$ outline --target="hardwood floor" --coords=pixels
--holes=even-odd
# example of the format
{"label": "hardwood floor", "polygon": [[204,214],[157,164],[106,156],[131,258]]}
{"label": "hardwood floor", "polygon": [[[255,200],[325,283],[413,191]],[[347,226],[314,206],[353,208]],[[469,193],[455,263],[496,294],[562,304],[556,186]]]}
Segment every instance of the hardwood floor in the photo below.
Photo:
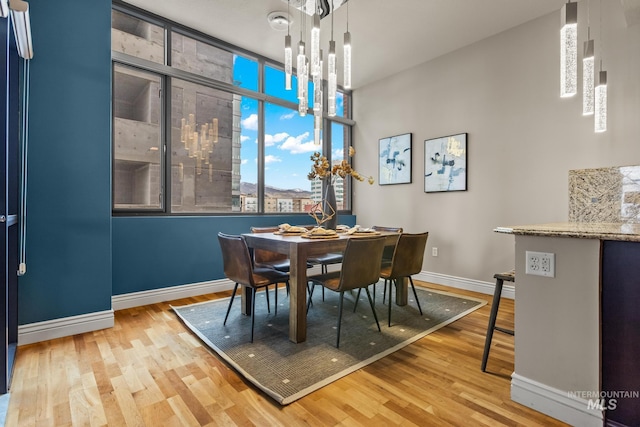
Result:
{"label": "hardwood floor", "polygon": [[[427,426],[559,426],[563,423],[510,401],[510,375],[513,370],[513,337],[498,333],[494,337],[486,373],[481,373],[480,366],[490,307],[491,296],[426,284],[429,287],[482,298],[490,302],[486,306],[402,349],[283,408],[247,383],[188,331],[170,308],[170,304],[181,305],[223,297],[231,293],[214,294],[117,311],[114,328],[19,347],[5,426],[218,426],[278,426],[308,425],[313,426],[372,426],[376,425]],[[513,327],[513,300],[502,300],[497,324],[509,328]]]}

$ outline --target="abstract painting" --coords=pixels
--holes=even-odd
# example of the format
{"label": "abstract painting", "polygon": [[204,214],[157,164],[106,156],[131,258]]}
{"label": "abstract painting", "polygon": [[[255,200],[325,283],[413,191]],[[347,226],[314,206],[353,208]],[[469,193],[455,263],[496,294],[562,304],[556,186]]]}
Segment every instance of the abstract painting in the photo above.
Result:
{"label": "abstract painting", "polygon": [[425,192],[436,192],[463,191],[467,190],[467,133],[453,135],[427,140],[425,140]]}
{"label": "abstract painting", "polygon": [[412,183],[411,163],[412,133],[399,135],[385,138],[379,140],[379,185]]}

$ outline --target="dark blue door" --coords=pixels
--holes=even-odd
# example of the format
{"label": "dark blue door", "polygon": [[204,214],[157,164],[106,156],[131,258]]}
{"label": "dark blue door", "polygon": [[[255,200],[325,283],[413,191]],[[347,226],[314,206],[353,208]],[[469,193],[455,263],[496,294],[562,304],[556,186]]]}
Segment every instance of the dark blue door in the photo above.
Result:
{"label": "dark blue door", "polygon": [[0,18],[0,40],[1,46],[0,65],[2,76],[0,80],[2,106],[1,128],[4,134],[4,143],[0,145],[0,266],[2,278],[0,297],[0,394],[6,393],[9,387],[18,338],[17,297],[18,246],[19,228],[18,222],[19,154],[18,150],[19,142],[20,105],[19,101],[20,87],[20,59],[17,54],[13,33],[8,18]]}

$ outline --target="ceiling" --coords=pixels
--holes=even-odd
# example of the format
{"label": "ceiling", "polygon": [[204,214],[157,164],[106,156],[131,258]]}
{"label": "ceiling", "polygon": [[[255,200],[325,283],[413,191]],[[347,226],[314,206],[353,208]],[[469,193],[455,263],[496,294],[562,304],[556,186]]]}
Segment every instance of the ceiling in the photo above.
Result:
{"label": "ceiling", "polygon": [[[353,52],[353,89],[376,81],[554,11],[560,10],[565,0],[350,0],[334,13],[334,36],[337,52],[341,50],[348,10]],[[283,62],[284,32],[272,30],[266,16],[273,11],[287,12],[287,3],[281,0],[126,0],[126,2],[279,62]],[[291,7],[294,22],[290,30],[294,46],[298,42],[300,31],[300,12]],[[331,16],[321,21],[322,45],[327,51],[331,25]],[[311,18],[307,18],[307,28],[311,27]],[[560,14],[558,11],[558,28],[560,27]]]}

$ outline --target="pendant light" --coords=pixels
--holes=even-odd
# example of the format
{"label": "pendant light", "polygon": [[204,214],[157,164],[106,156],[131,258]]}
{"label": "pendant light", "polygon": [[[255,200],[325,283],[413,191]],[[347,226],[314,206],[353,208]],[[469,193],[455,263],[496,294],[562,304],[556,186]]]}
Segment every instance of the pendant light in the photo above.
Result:
{"label": "pendant light", "polygon": [[584,43],[583,68],[583,115],[592,115],[594,112],[594,85],[595,73],[594,66],[595,68],[594,59],[594,40],[591,39],[590,32],[590,12],[589,1],[587,1],[587,15],[588,35],[587,39]]}
{"label": "pendant light", "polygon": [[307,94],[307,83],[305,82],[306,68],[306,63],[307,61],[305,53],[305,44],[303,40],[305,18],[304,17],[304,12],[301,8],[300,36],[300,40],[298,45],[297,66],[298,93],[299,109],[299,114],[302,116],[306,116],[307,104],[306,98]]}
{"label": "pendant light", "polygon": [[594,66],[595,68],[594,59],[594,40],[590,39],[584,42],[583,71],[583,115],[592,115],[594,112],[594,83],[595,75]]}
{"label": "pendant light", "polygon": [[[602,70],[602,58],[600,61],[600,70],[598,74],[598,80],[595,89],[595,106],[594,129],[596,133],[606,132],[607,128],[607,72]],[[599,3],[600,14],[599,18],[600,22],[600,56],[601,58],[604,51],[603,46],[602,18],[602,0]]]}
{"label": "pendant light", "polygon": [[344,77],[343,84],[345,88],[350,89],[351,87],[351,63],[352,55],[351,40],[351,36],[349,30],[349,4],[347,1],[347,10],[346,31],[344,35],[343,54],[344,54],[343,58],[344,60],[343,65]]}
{"label": "pendant light", "polygon": [[[333,38],[333,18],[334,12],[331,15],[331,39],[329,43],[329,51],[327,64],[328,84],[328,95],[327,99],[328,101],[327,112],[330,117],[336,116],[337,78],[336,56],[335,47],[335,42]],[[331,7],[333,12],[333,0],[332,1]]]}
{"label": "pendant light", "polygon": [[[288,18],[287,27],[287,34],[285,37],[285,58],[284,62],[285,74],[285,90],[291,90],[292,70],[292,51],[290,31],[291,20]],[[288,17],[290,17],[290,0],[287,0],[288,7],[287,8]]]}
{"label": "pendant light", "polygon": [[599,133],[607,131],[607,72],[601,70],[598,74],[598,83],[595,88],[595,132]]}
{"label": "pendant light", "polygon": [[561,70],[561,80],[560,85],[561,93],[561,97],[569,97],[575,95],[577,91],[577,3],[573,3],[569,0],[563,7],[561,11],[561,59],[560,64]]}
{"label": "pendant light", "polygon": [[316,5],[313,16],[313,26],[311,32],[310,40],[311,48],[310,54],[311,70],[311,76],[316,76],[319,72],[320,63],[319,65],[320,40],[320,16],[318,15],[317,4]]}

